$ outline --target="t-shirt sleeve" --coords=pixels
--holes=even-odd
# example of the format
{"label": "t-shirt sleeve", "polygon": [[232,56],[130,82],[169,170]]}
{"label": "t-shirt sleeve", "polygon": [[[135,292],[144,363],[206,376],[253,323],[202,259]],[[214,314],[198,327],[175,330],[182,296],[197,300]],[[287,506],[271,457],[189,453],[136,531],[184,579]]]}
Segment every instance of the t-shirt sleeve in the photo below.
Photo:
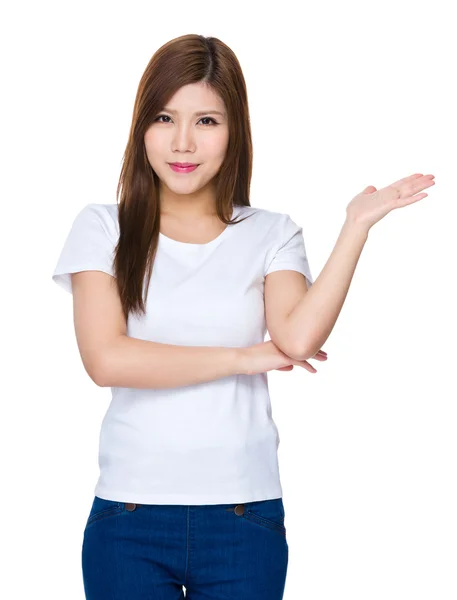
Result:
{"label": "t-shirt sleeve", "polygon": [[280,270],[294,270],[300,272],[306,277],[308,284],[308,288],[314,283],[309,264],[304,241],[302,227],[295,223],[288,214],[281,214],[275,232],[275,240],[267,256],[265,276],[272,272]]}
{"label": "t-shirt sleeve", "polygon": [[113,219],[104,205],[92,203],[85,206],[76,216],[65,241],[52,276],[52,280],[66,291],[72,294],[71,273],[89,270],[101,271],[114,276],[113,263],[115,244],[115,229]]}

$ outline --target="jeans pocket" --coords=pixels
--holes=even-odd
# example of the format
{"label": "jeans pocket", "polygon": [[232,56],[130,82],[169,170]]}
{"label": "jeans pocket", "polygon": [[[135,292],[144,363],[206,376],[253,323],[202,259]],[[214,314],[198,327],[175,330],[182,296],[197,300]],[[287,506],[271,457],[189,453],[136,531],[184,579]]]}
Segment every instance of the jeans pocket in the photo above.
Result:
{"label": "jeans pocket", "polygon": [[259,525],[276,531],[285,536],[286,534],[285,519],[285,513],[282,498],[251,502],[244,503],[244,511],[242,515],[245,519]]}
{"label": "jeans pocket", "polygon": [[103,499],[95,496],[92,504],[87,522],[86,527],[96,521],[110,517],[119,514],[124,511],[125,504],[121,502]]}

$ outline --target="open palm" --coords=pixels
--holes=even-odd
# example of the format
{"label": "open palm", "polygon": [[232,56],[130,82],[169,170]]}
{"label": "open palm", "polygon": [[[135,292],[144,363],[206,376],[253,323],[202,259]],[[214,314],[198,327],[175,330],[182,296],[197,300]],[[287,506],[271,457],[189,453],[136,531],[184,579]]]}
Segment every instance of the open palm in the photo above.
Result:
{"label": "open palm", "polygon": [[346,209],[347,219],[369,229],[376,223],[393,210],[402,207],[412,204],[422,199],[429,194],[419,192],[435,184],[434,175],[417,173],[399,180],[384,188],[378,190],[373,186],[368,186],[359,194],[352,199]]}

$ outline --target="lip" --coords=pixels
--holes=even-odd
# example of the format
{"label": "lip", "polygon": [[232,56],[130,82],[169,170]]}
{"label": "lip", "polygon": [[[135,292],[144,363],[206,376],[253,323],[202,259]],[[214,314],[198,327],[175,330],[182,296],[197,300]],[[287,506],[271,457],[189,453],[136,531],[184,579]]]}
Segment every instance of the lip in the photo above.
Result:
{"label": "lip", "polygon": [[199,165],[198,164],[188,163],[168,163],[171,169],[175,172],[183,173],[187,173],[192,171],[196,169]]}

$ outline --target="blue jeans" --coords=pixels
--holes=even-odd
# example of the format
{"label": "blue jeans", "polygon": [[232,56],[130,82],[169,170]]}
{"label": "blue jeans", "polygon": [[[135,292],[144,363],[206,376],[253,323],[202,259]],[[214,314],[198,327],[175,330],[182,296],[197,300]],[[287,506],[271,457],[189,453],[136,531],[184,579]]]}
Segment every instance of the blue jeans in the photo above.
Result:
{"label": "blue jeans", "polygon": [[85,529],[82,550],[82,568],[86,600],[219,600],[283,600],[288,560],[288,547],[284,522],[285,513],[282,498],[234,504],[200,505],[152,505],[127,503],[102,499],[95,495]]}

